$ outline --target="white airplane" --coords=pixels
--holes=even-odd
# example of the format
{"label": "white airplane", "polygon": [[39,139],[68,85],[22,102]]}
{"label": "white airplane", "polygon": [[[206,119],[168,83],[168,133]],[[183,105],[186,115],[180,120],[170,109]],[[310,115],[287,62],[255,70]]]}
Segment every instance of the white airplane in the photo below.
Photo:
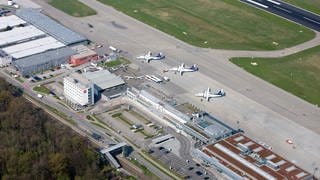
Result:
{"label": "white airplane", "polygon": [[202,97],[206,99],[208,102],[210,99],[211,98],[215,98],[225,96],[226,94],[223,89],[221,89],[217,92],[216,93],[212,93],[210,88],[208,88],[208,89],[201,93],[194,94],[196,95],[194,96]]}
{"label": "white airplane", "polygon": [[154,75],[145,75],[145,79],[156,82],[157,83],[161,83],[162,81],[163,80]]}
{"label": "white airplane", "polygon": [[195,64],[190,67],[185,67],[185,65],[183,62],[180,66],[176,67],[174,67],[168,70],[169,71],[175,71],[175,73],[180,72],[178,73],[182,76],[184,72],[194,72],[199,70],[199,69],[196,64]]}
{"label": "white airplane", "polygon": [[128,80],[132,79],[139,80],[143,79],[145,77],[143,76],[122,76]]}
{"label": "white airplane", "polygon": [[160,60],[165,58],[165,56],[162,52],[158,53],[155,55],[151,54],[153,53],[149,51],[146,55],[138,56],[137,59],[142,59],[149,63],[151,60]]}

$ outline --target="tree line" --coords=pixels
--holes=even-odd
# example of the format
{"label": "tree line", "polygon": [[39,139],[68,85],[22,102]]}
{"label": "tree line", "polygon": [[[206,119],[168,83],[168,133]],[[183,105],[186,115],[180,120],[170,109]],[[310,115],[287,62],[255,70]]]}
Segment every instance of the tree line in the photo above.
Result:
{"label": "tree line", "polygon": [[0,78],[0,179],[43,179],[47,180],[54,179],[121,179],[125,177],[114,170],[110,165],[106,165],[101,159],[95,148],[86,138],[82,137],[75,133],[69,128],[54,119],[39,108],[35,107],[21,96],[23,92],[18,88],[8,83],[3,79]]}

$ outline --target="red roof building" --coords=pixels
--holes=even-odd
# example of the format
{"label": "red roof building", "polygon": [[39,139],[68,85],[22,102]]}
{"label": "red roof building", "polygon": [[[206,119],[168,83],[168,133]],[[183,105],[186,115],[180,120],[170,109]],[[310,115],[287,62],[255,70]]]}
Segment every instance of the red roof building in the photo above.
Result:
{"label": "red roof building", "polygon": [[220,165],[225,166],[222,168],[227,168],[227,171],[231,172],[237,176],[249,179],[297,179],[312,179],[312,175],[284,158],[251,139],[240,133],[234,135],[210,145],[203,147],[202,151],[203,155],[207,155],[206,159],[212,159]]}

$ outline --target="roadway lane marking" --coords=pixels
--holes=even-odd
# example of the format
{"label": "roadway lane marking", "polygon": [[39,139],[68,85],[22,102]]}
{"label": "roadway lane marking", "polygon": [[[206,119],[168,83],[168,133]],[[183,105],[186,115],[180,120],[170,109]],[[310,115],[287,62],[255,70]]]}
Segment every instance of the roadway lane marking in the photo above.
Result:
{"label": "roadway lane marking", "polygon": [[282,4],[276,1],[271,0],[267,0],[267,1],[277,5],[281,5]]}
{"label": "roadway lane marking", "polygon": [[275,8],[279,9],[288,13],[292,13],[292,12],[286,9],[282,8],[278,6],[272,6]]}
{"label": "roadway lane marking", "polygon": [[305,19],[309,21],[313,22],[317,24],[320,24],[320,22],[314,20],[307,17],[302,17]]}
{"label": "roadway lane marking", "polygon": [[268,8],[269,7],[265,5],[252,0],[245,0],[251,3],[264,8]]}

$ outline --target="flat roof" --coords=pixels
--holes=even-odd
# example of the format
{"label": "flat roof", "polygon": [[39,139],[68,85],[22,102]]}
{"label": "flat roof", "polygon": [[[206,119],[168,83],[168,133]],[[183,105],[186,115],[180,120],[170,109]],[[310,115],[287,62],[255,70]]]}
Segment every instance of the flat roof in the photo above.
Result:
{"label": "flat roof", "polygon": [[69,75],[70,76],[65,77],[68,81],[73,82],[75,84],[76,84],[77,87],[82,88],[88,88],[89,85],[92,85],[92,82],[83,76],[82,75],[82,74],[77,73],[73,73]]}
{"label": "flat roof", "polygon": [[40,64],[44,64],[46,63],[54,60],[63,58],[68,57],[74,54],[75,52],[75,51],[68,47],[62,47],[62,48],[51,50],[38,54],[31,56],[30,56],[13,61],[13,63],[17,66],[21,68],[32,66]]}
{"label": "flat roof", "polygon": [[90,80],[97,86],[102,90],[103,90],[120,85],[125,84],[121,77],[117,76],[116,75],[111,73],[107,70],[99,70],[101,71],[87,72],[82,74],[86,77],[86,78]]}
{"label": "flat roof", "polygon": [[70,47],[78,53],[74,55],[73,54],[72,58],[80,58],[90,56],[96,55],[98,54],[94,51],[83,45],[78,45],[76,46]]}
{"label": "flat roof", "polygon": [[0,49],[0,57],[7,57],[8,55],[8,54],[4,52],[4,51]]}
{"label": "flat roof", "polygon": [[117,144],[109,147],[110,148],[105,148],[100,151],[102,154],[109,153],[117,149],[122,148],[122,147],[128,145],[124,142],[121,142]]}
{"label": "flat roof", "polygon": [[186,123],[186,122],[190,121],[190,117],[183,113],[178,110],[172,106],[167,103],[166,103],[162,101],[156,97],[152,95],[146,91],[145,90],[141,90],[140,95],[141,95],[153,102],[153,103],[162,105],[165,109],[179,118],[179,121],[180,123],[182,119],[182,123]]}
{"label": "flat roof", "polygon": [[259,144],[253,140],[245,136],[241,133],[238,133],[214,144],[208,145],[201,150],[207,155],[216,159],[227,168],[239,175],[251,179],[303,179],[311,177],[311,174],[305,171],[294,164],[275,153]]}
{"label": "flat roof", "polygon": [[9,44],[16,43],[20,41],[24,41],[29,39],[45,35],[46,34],[42,31],[33,26],[25,26],[23,27],[16,27],[9,31],[0,32],[0,46],[8,45]]}
{"label": "flat roof", "polygon": [[24,24],[27,22],[23,20],[15,15],[11,15],[9,16],[4,16],[0,17],[0,29],[3,29],[7,27],[8,26],[12,27],[15,26],[22,24]]}
{"label": "flat roof", "polygon": [[65,45],[52,37],[43,37],[45,38],[38,39],[31,41],[26,42],[11,46],[2,49],[5,51],[5,52],[14,58],[17,59],[40,53],[51,49],[56,49],[62,47],[66,46]]}
{"label": "flat roof", "polygon": [[27,8],[23,8],[16,11],[16,15],[45,32],[62,42],[66,45],[69,45],[82,42],[87,40],[87,38],[80,34],[73,31],[59,23],[47,16],[43,14],[38,10]]}
{"label": "flat roof", "polygon": [[230,127],[207,113],[204,113],[202,116],[196,119],[198,127],[200,127],[204,132],[205,133],[211,137],[216,138],[214,139],[218,139],[231,134],[236,131]]}

